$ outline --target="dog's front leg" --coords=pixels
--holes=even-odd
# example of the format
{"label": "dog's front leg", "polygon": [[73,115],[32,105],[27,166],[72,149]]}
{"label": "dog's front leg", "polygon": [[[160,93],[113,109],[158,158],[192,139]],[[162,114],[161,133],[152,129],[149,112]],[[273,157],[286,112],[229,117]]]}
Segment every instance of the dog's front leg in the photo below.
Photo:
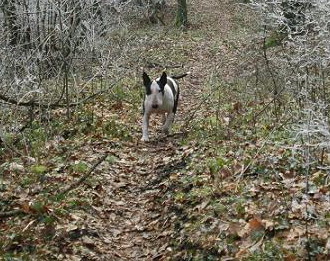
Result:
{"label": "dog's front leg", "polygon": [[162,123],[164,127],[166,120],[167,116],[165,112],[163,115],[162,113]]}
{"label": "dog's front leg", "polygon": [[142,130],[143,134],[141,140],[144,141],[149,141],[149,137],[148,132],[149,122],[150,114],[146,113],[143,116],[142,126]]}
{"label": "dog's front leg", "polygon": [[165,134],[169,134],[171,131],[171,127],[174,120],[175,114],[172,112],[170,112],[169,114],[168,112],[165,123],[162,128],[162,129]]}

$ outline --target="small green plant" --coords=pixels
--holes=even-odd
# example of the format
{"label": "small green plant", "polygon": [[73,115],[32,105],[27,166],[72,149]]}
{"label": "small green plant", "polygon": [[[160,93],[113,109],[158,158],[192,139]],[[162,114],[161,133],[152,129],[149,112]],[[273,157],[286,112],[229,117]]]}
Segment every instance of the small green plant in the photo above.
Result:
{"label": "small green plant", "polygon": [[282,42],[284,38],[284,35],[276,32],[275,32],[273,33],[272,33],[270,37],[266,40],[265,44],[265,48],[269,48],[274,47],[281,45]]}
{"label": "small green plant", "polygon": [[261,249],[254,252],[248,257],[243,259],[245,261],[255,261],[274,260],[284,260],[284,254],[282,249],[278,245],[273,242],[269,241],[266,241],[262,250]]}
{"label": "small green plant", "polygon": [[30,144],[29,149],[31,152],[31,156],[35,157],[39,157],[40,156],[42,152],[42,148],[44,147],[45,141],[46,143],[48,137],[47,130],[45,127],[38,122],[34,122],[31,127],[26,133],[26,141],[27,139],[29,146]]}
{"label": "small green plant", "polygon": [[106,161],[111,164],[114,164],[118,159],[118,158],[112,155],[108,155],[110,156],[107,156]]}
{"label": "small green plant", "polygon": [[78,200],[73,200],[69,202],[69,207],[70,209],[74,209],[79,208],[80,205],[81,207],[82,202]]}
{"label": "small green plant", "polygon": [[4,137],[0,137],[8,144],[11,144],[15,139],[15,135],[13,133],[5,132],[3,136]]}
{"label": "small green plant", "polygon": [[315,258],[317,258],[318,255],[321,254],[325,252],[325,242],[321,242],[323,241],[317,238],[310,238],[306,243],[306,247],[308,252],[309,252],[310,257]]}
{"label": "small green plant", "polygon": [[39,214],[42,214],[46,212],[47,208],[45,203],[40,201],[36,201],[30,206],[31,210],[32,210]]}
{"label": "small green plant", "polygon": [[175,201],[178,202],[182,202],[186,201],[187,197],[187,195],[185,193],[181,192],[177,193],[174,195],[174,197]]}
{"label": "small green plant", "polygon": [[209,159],[208,164],[209,169],[212,174],[218,173],[222,167],[223,168],[226,165],[227,161],[227,160],[221,157],[219,157],[215,159]]}
{"label": "small green plant", "polygon": [[76,165],[71,166],[71,170],[74,172],[81,173],[85,173],[88,169],[88,164],[85,162],[82,161],[75,164]]}
{"label": "small green plant", "polygon": [[128,128],[124,125],[115,120],[110,120],[105,126],[105,130],[106,134],[110,136],[111,138],[115,138],[127,141],[131,140],[132,138]]}
{"label": "small green plant", "polygon": [[189,193],[189,198],[191,198],[193,200],[204,199],[213,195],[213,190],[211,186],[204,185],[204,186],[193,188]]}
{"label": "small green plant", "polygon": [[224,204],[218,201],[213,202],[215,203],[211,203],[212,209],[214,213],[215,216],[219,216],[225,213],[227,213],[228,209],[228,208],[229,207]]}
{"label": "small green plant", "polygon": [[235,209],[238,216],[240,217],[244,217],[245,212],[246,214],[245,207],[245,201],[244,199],[240,199],[235,205]]}
{"label": "small green plant", "polygon": [[31,172],[35,174],[43,174],[47,172],[47,167],[43,165],[35,165],[31,166]]}

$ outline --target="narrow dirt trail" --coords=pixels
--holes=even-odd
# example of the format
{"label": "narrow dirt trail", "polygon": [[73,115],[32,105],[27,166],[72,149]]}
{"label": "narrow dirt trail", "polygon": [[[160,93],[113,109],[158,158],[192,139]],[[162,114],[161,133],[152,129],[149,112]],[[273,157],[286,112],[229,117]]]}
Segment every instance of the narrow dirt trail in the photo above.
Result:
{"label": "narrow dirt trail", "polygon": [[[159,202],[160,194],[162,189],[161,184],[155,184],[157,177],[163,169],[164,163],[163,159],[171,157],[176,150],[175,145],[169,146],[168,142],[157,142],[157,148],[152,144],[147,144],[143,146],[121,148],[120,159],[117,163],[118,167],[117,171],[110,173],[107,180],[108,184],[104,184],[110,199],[105,201],[110,203],[108,207],[108,219],[106,224],[107,230],[102,233],[110,240],[108,250],[109,252],[105,260],[151,260],[161,257],[167,246],[167,238],[171,233],[166,229],[170,225],[163,215],[164,206]],[[153,160],[148,159],[153,156]]]}
{"label": "narrow dirt trail", "polygon": [[[186,166],[185,159],[187,155],[187,146],[181,146],[182,133],[176,133],[168,137],[159,134],[156,127],[151,126],[151,141],[147,143],[140,142],[141,131],[135,132],[136,146],[132,147],[131,143],[122,143],[117,147],[108,149],[110,153],[115,152],[118,159],[110,168],[106,167],[102,169],[104,180],[102,198],[102,210],[98,210],[98,216],[86,221],[98,235],[95,243],[100,252],[94,260],[166,260],[170,250],[169,243],[173,234],[173,217],[169,214],[171,206],[162,198],[167,188],[165,184],[169,174],[178,171]],[[203,87],[208,75],[214,69],[217,58],[215,54],[210,51],[213,45],[217,45],[229,29],[230,19],[229,12],[225,9],[232,8],[230,3],[216,0],[206,1],[196,0],[191,2],[190,19],[192,23],[190,30],[197,30],[204,33],[204,39],[195,42],[189,58],[184,66],[193,72],[192,76],[180,81],[181,93],[179,110],[174,123],[182,129],[186,126],[191,117],[204,117],[201,113],[195,111],[202,101]],[[103,222],[93,222],[94,218],[101,218]],[[160,125],[154,120],[152,125]]]}

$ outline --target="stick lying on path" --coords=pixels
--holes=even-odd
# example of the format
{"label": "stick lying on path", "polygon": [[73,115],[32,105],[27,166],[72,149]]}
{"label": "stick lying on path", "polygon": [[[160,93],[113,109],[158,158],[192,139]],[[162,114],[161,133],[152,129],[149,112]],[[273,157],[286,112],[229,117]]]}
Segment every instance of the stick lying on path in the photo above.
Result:
{"label": "stick lying on path", "polygon": [[20,209],[18,209],[14,210],[5,212],[0,212],[0,218],[6,218],[17,215],[25,213],[24,211]]}
{"label": "stick lying on path", "polygon": [[77,181],[73,183],[68,187],[59,193],[60,194],[65,194],[72,190],[76,188],[85,181],[98,166],[99,165],[105,160],[108,155],[107,153],[103,155],[96,164],[94,164],[90,170],[83,176]]}

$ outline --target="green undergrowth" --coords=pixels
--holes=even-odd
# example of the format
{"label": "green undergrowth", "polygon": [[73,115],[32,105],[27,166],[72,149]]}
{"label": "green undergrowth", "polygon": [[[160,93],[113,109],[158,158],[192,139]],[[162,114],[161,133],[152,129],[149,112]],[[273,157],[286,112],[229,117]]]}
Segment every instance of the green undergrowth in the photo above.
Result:
{"label": "green undergrowth", "polygon": [[[309,188],[306,187],[306,158],[302,152],[294,149],[295,143],[289,128],[290,119],[283,108],[280,116],[273,106],[263,102],[256,102],[253,96],[242,96],[244,89],[239,85],[233,87],[238,91],[233,93],[223,84],[212,92],[206,104],[212,104],[214,109],[203,110],[203,118],[195,118],[191,124],[192,130],[183,142],[184,146],[195,146],[196,153],[192,154],[188,166],[179,174],[175,173],[171,184],[174,188],[169,194],[176,209],[175,214],[176,219],[175,228],[176,234],[172,242],[174,260],[218,260],[222,258],[234,257],[241,260],[287,260],[291,258],[304,258],[309,250],[312,258],[324,258],[326,254],[326,238],[317,234],[330,224],[325,213],[319,215],[317,220],[306,220],[304,213],[305,205],[300,201],[306,194],[306,189],[321,192],[324,196],[329,186],[324,180],[324,172],[316,170],[316,165],[312,166],[309,175]],[[307,205],[314,206],[319,200],[310,198]],[[305,238],[303,242],[295,241],[296,233]],[[313,232],[306,231],[306,221],[310,228]],[[308,248],[313,244],[313,252]],[[274,123],[274,118],[280,119]],[[270,108],[265,110],[265,105]],[[296,208],[292,208],[293,203]],[[300,198],[297,202],[296,197]]]}
{"label": "green undergrowth", "polygon": [[[45,121],[34,120],[23,132],[14,134],[6,140],[7,147],[1,150],[0,183],[1,197],[0,201],[1,211],[5,213],[18,209],[22,212],[2,220],[0,229],[6,233],[0,233],[0,260],[43,260],[52,250],[54,237],[62,236],[67,239],[66,231],[60,227],[70,221],[74,213],[88,213],[96,203],[90,193],[102,185],[102,175],[93,175],[64,195],[62,191],[87,173],[92,167],[107,151],[109,146],[132,141],[135,130],[133,124],[139,116],[128,113],[122,113],[122,111],[133,111],[140,106],[140,89],[136,87],[132,88],[127,95],[127,89],[132,87],[133,81],[127,78],[112,89],[110,95],[104,95],[91,102],[75,108],[71,113],[71,120],[65,120],[66,116],[65,110],[53,110],[52,117]],[[104,164],[110,165],[118,160],[115,156],[109,155],[106,159]]]}
{"label": "green undergrowth", "polygon": [[[189,50],[197,45],[200,38],[189,40],[190,36],[175,28],[169,24],[165,27],[160,25],[140,24],[133,34],[130,30],[120,29],[109,35],[113,60],[120,59],[119,66],[110,71],[107,79],[97,79],[85,86],[86,97],[103,90],[101,94],[78,106],[70,108],[70,118],[65,108],[51,110],[45,119],[38,116],[21,132],[6,134],[6,146],[1,148],[0,155],[2,164],[0,168],[0,188],[2,196],[0,200],[1,211],[8,213],[17,209],[22,211],[3,220],[0,225],[5,232],[0,234],[0,257],[6,260],[43,260],[47,257],[54,256],[58,248],[54,248],[54,240],[59,241],[57,245],[62,249],[66,248],[61,242],[70,242],[82,236],[78,233],[83,221],[78,217],[93,211],[93,207],[103,203],[91,192],[102,190],[103,181],[101,175],[93,175],[66,194],[62,194],[63,190],[73,184],[89,171],[98,160],[113,147],[120,149],[123,144],[132,144],[140,139],[140,121],[142,113],[142,100],[144,93],[141,80],[141,71],[135,71],[134,68],[144,67],[152,77],[164,70],[163,63],[170,67],[180,67],[176,69],[169,68],[169,73],[183,73],[182,65],[186,63]],[[104,163],[109,166],[118,160],[117,156],[109,155]],[[120,77],[117,83],[113,84],[112,74]],[[131,68],[127,72],[121,68]]]}
{"label": "green undergrowth", "polygon": [[[102,208],[102,202],[97,193],[104,191],[102,175],[92,175],[75,189],[65,194],[61,192],[87,173],[103,154],[114,148],[119,152],[123,146],[136,146],[141,134],[140,126],[143,92],[141,77],[142,67],[154,78],[167,67],[169,74],[183,73],[186,64],[197,67],[192,75],[190,88],[196,86],[196,91],[203,89],[199,96],[192,90],[198,106],[187,109],[180,122],[175,122],[173,143],[177,145],[185,164],[181,169],[170,173],[162,200],[167,201],[174,231],[167,253],[170,260],[294,260],[305,259],[308,250],[311,260],[326,260],[327,240],[325,233],[329,227],[330,218],[326,198],[329,190],[328,173],[310,166],[308,189],[306,185],[306,158],[302,150],[294,150],[293,138],[289,128],[293,108],[280,107],[272,101],[272,82],[267,72],[259,76],[264,85],[256,90],[254,86],[256,80],[252,73],[246,72],[230,77],[225,73],[231,73],[239,64],[229,64],[233,59],[249,60],[243,55],[217,63],[217,59],[243,54],[248,43],[246,18],[242,12],[236,14],[236,21],[227,38],[221,37],[211,30],[206,30],[201,24],[208,15],[195,15],[196,20],[183,32],[169,23],[165,26],[134,23],[134,31],[123,29],[115,31],[109,37],[113,58],[117,63],[110,75],[121,75],[120,81],[112,86],[112,81],[103,84],[113,87],[93,100],[73,108],[68,120],[64,108],[53,110],[48,120],[36,119],[21,133],[8,132],[3,135],[6,146],[1,147],[0,184],[0,209],[5,212],[18,209],[23,212],[1,221],[0,255],[5,260],[42,260],[60,249],[72,253],[68,246],[82,235],[83,218],[86,213],[93,214],[93,207]],[[109,155],[104,162],[106,166],[100,172],[105,173],[119,158],[115,155]],[[275,35],[267,40],[267,47],[277,46],[279,38]],[[289,104],[290,100],[283,95],[283,105]],[[59,248],[54,247],[55,234]],[[327,158],[325,154],[318,158],[323,161]],[[101,86],[101,82],[95,82],[96,89]],[[208,29],[215,25],[207,23]],[[307,207],[309,216],[305,217]]]}

